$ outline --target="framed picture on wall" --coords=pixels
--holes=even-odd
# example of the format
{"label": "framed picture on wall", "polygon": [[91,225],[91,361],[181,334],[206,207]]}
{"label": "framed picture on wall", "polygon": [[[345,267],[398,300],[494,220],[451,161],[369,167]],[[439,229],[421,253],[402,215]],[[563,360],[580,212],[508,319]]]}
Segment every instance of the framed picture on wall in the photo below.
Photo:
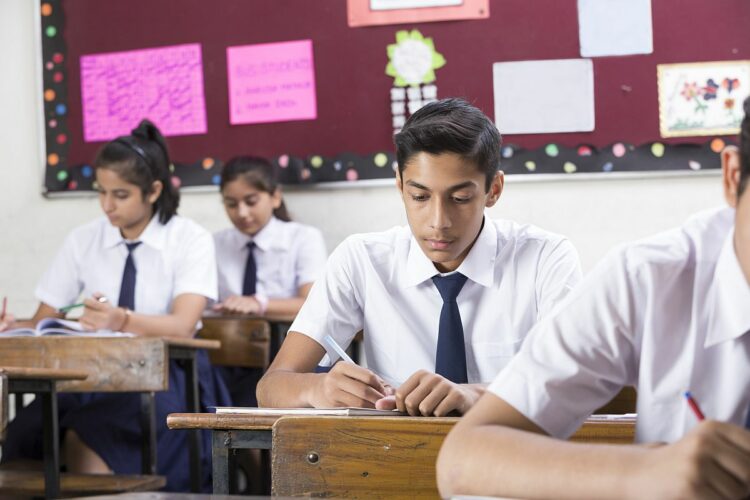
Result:
{"label": "framed picture on wall", "polygon": [[677,64],[661,64],[657,66],[660,126],[661,137],[672,137],[738,134],[743,114],[743,101],[750,93],[750,61],[746,60],[708,62]]}

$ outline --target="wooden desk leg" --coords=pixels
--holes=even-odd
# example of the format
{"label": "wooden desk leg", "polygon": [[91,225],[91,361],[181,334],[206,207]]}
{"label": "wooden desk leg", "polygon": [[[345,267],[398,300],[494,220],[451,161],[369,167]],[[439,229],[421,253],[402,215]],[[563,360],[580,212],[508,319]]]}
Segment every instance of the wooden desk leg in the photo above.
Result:
{"label": "wooden desk leg", "polygon": [[213,473],[212,477],[213,485],[213,494],[230,494],[230,479],[229,475],[230,467],[230,458],[234,451],[228,447],[231,442],[230,431],[222,430],[212,430],[212,463]]}
{"label": "wooden desk leg", "polygon": [[[200,413],[200,405],[199,386],[197,374],[197,351],[191,350],[189,359],[183,360],[186,378],[186,396],[188,411],[195,413]],[[202,484],[201,463],[201,429],[188,430],[191,487],[191,491],[195,493],[200,493]]]}
{"label": "wooden desk leg", "polygon": [[141,446],[142,472],[145,475],[155,475],[157,467],[156,425],[155,404],[155,396],[152,391],[147,393],[141,393],[141,406],[140,419],[142,434],[142,448]]}
{"label": "wooden desk leg", "polygon": [[55,382],[51,382],[49,390],[39,395],[42,399],[42,406],[44,426],[44,458],[45,480],[45,498],[50,499],[59,497],[60,478],[59,435],[58,414],[57,395]]}

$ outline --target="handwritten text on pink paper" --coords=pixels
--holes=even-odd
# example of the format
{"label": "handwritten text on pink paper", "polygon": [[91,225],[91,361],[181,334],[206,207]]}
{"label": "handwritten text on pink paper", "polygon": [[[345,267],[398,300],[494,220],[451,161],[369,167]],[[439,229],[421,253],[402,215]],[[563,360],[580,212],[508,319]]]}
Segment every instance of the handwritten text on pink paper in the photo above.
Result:
{"label": "handwritten text on pink paper", "polygon": [[227,51],[230,115],[230,124],[243,124],[315,119],[317,115],[315,81],[312,45],[311,39],[285,42],[229,47]]}
{"label": "handwritten text on pink paper", "polygon": [[202,134],[207,132],[201,49],[200,44],[187,44],[158,48],[87,55],[81,57],[81,74],[84,138],[85,142],[104,141],[128,134],[142,119],[147,118],[154,122],[166,136]]}

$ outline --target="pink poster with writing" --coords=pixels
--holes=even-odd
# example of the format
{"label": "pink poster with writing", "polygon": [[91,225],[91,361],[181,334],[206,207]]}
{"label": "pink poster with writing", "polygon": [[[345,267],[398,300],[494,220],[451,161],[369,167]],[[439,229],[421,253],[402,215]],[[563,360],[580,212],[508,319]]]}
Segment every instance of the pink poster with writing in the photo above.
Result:
{"label": "pink poster with writing", "polygon": [[316,96],[312,40],[295,41],[228,47],[227,52],[230,119],[231,125],[315,119],[317,115]]}
{"label": "pink poster with writing", "polygon": [[85,142],[106,141],[128,133],[144,118],[148,118],[156,124],[165,136],[202,134],[207,132],[201,49],[200,43],[157,48],[86,55],[81,57],[81,76],[84,138]]}

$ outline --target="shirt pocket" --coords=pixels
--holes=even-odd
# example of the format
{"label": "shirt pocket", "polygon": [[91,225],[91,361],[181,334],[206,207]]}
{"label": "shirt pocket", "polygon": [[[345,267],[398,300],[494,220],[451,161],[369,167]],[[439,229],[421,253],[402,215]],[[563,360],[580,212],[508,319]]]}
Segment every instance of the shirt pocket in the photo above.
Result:
{"label": "shirt pocket", "polygon": [[510,361],[513,357],[520,349],[524,339],[511,339],[513,340],[487,342],[487,341],[471,342],[471,354],[467,353],[467,358],[470,354],[474,361],[473,366],[474,370],[471,369],[473,363],[469,363],[469,374],[470,382],[481,383],[490,383],[496,376]]}

